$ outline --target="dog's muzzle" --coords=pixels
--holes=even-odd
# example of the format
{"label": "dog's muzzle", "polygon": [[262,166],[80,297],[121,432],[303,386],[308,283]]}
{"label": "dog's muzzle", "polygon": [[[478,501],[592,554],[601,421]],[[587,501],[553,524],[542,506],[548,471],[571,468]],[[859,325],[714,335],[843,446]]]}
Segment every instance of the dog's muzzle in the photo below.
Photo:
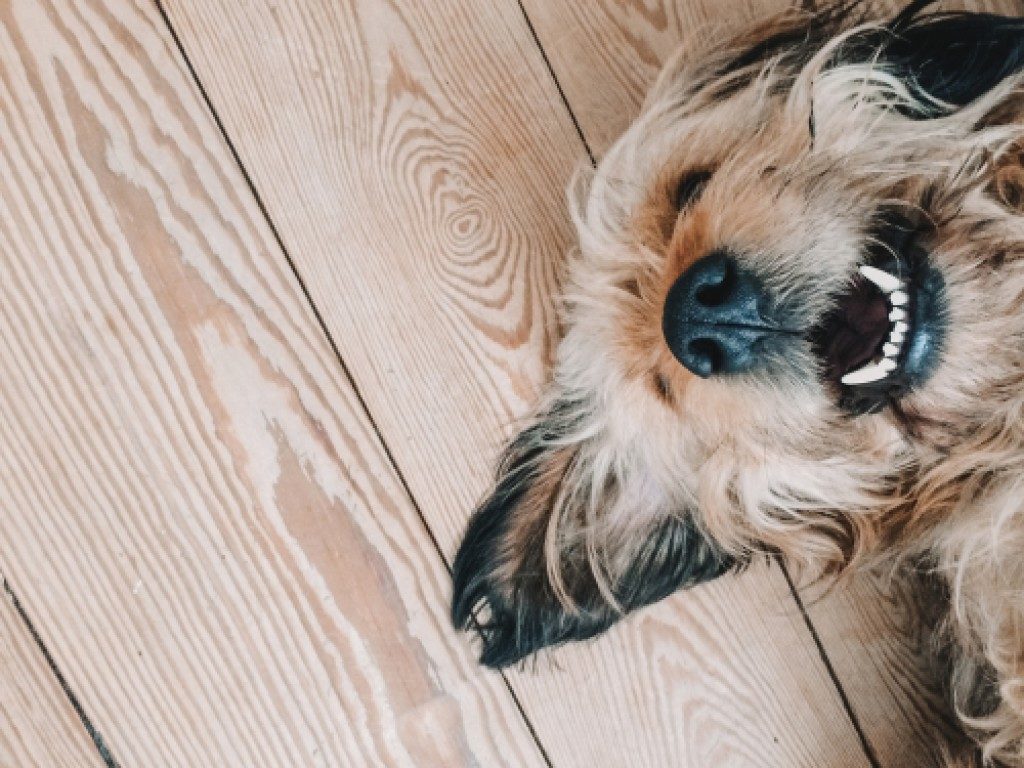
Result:
{"label": "dog's muzzle", "polygon": [[755,275],[742,267],[728,250],[718,250],[702,258],[689,267],[676,281],[667,294],[663,312],[663,332],[669,348],[682,365],[699,377],[751,372],[761,367],[777,355],[800,334],[784,328],[781,313]]}
{"label": "dog's muzzle", "polygon": [[678,278],[667,293],[662,320],[664,337],[675,358],[690,371],[703,378],[763,371],[784,362],[796,346],[808,343],[818,362],[817,373],[837,394],[839,407],[854,414],[876,412],[923,383],[936,368],[947,322],[944,282],[919,241],[921,231],[913,223],[890,214],[867,241],[864,260],[826,314],[801,332],[792,328],[804,324],[792,308],[783,308],[755,275],[726,249],[717,250],[695,262]]}

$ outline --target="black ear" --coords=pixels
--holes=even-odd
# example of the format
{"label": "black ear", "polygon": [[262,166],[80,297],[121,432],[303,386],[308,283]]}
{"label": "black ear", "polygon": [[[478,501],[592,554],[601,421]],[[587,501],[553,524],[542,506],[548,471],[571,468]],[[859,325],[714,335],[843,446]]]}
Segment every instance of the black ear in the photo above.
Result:
{"label": "black ear", "polygon": [[[495,668],[509,665],[544,647],[569,641],[588,639],[607,629],[625,614],[663,598],[678,589],[714,579],[735,565],[700,531],[691,516],[662,508],[650,493],[625,497],[632,480],[611,474],[593,475],[594,445],[566,437],[577,417],[568,408],[558,407],[547,412],[513,442],[504,455],[495,489],[474,513],[454,563],[453,621],[458,628],[469,629],[478,620],[483,640],[481,663]],[[603,519],[614,512],[618,522]],[[587,508],[596,497],[597,508]],[[645,502],[656,508],[641,509]]]}
{"label": "black ear", "polygon": [[[985,13],[957,12],[921,13],[936,0],[920,0],[912,3],[889,24],[887,38],[882,42],[880,58],[903,80],[920,93],[954,108],[965,106],[1007,78],[1024,71],[1024,20]],[[937,105],[917,117],[935,117],[950,111]]]}
{"label": "black ear", "polygon": [[[966,105],[1007,78],[1024,71],[1024,23],[1022,19],[986,13],[930,11],[938,0],[915,0],[886,24],[872,24],[842,42],[827,66],[872,63],[886,68],[909,86],[924,103],[918,108],[898,107],[907,116],[925,119],[939,116]],[[746,34],[738,53],[717,72],[719,76],[730,72],[742,75],[735,85],[747,85],[750,73],[774,60],[795,76],[837,34],[870,21],[869,5],[857,0],[834,0],[813,14],[787,13]]]}

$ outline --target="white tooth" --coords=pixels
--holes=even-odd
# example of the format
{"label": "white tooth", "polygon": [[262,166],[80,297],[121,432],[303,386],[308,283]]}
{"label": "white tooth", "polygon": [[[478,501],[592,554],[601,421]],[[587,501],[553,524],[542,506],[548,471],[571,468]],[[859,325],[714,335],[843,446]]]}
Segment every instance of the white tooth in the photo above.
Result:
{"label": "white tooth", "polygon": [[903,290],[896,290],[889,295],[889,301],[894,306],[901,306],[907,304],[909,300],[909,296]]}
{"label": "white tooth", "polygon": [[909,330],[909,325],[905,322],[899,321],[901,322],[896,322],[893,326],[893,331],[897,333],[904,334]]}
{"label": "white tooth", "polygon": [[901,321],[905,320],[907,316],[906,312],[902,309],[898,307],[894,307],[888,316],[891,321]]}
{"label": "white tooth", "polygon": [[883,369],[887,373],[893,371],[898,367],[896,361],[889,357],[884,357],[878,364],[879,367]]}
{"label": "white tooth", "polygon": [[860,273],[867,279],[876,285],[879,289],[888,294],[902,287],[902,282],[897,278],[888,272],[866,265],[859,268]]}
{"label": "white tooth", "polygon": [[889,341],[893,344],[897,345],[902,344],[905,338],[905,334],[899,331],[893,330],[889,336]]}
{"label": "white tooth", "polygon": [[872,383],[883,379],[888,375],[888,370],[884,367],[882,363],[870,363],[859,369],[848,373],[842,377],[841,382],[845,385],[856,385]]}
{"label": "white tooth", "polygon": [[887,358],[896,358],[898,355],[900,350],[899,346],[893,343],[887,343],[883,345],[883,355]]}

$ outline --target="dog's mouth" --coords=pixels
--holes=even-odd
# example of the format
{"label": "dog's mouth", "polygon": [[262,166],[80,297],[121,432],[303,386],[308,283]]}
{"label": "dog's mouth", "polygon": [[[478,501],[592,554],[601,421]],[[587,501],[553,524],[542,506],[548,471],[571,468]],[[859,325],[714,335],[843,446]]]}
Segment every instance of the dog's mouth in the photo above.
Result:
{"label": "dog's mouth", "polygon": [[826,381],[837,390],[840,408],[854,414],[873,413],[902,398],[926,380],[935,369],[945,328],[945,303],[943,281],[920,244],[920,231],[905,220],[891,220],[871,240],[868,257],[852,281],[847,292],[839,296],[833,308],[810,335]]}

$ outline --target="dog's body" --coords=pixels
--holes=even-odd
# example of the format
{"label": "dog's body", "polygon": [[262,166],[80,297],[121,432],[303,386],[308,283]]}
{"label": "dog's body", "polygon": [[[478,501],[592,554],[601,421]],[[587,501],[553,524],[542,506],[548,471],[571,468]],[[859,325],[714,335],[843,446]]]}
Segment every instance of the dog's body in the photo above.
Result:
{"label": "dog's body", "polygon": [[576,194],[580,253],[571,263],[565,293],[565,329],[550,390],[534,421],[507,450],[495,489],[474,516],[455,564],[455,621],[465,627],[483,606],[484,663],[507,665],[544,646],[598,634],[629,611],[739,566],[758,553],[777,554],[815,575],[880,561],[903,562],[937,580],[948,599],[941,631],[956,712],[983,750],[961,758],[967,764],[1024,765],[1024,99],[1024,22],[992,16],[930,14],[921,1],[889,23],[866,23],[850,8],[780,17],[711,52],[678,56],[662,73],[637,120]]}

